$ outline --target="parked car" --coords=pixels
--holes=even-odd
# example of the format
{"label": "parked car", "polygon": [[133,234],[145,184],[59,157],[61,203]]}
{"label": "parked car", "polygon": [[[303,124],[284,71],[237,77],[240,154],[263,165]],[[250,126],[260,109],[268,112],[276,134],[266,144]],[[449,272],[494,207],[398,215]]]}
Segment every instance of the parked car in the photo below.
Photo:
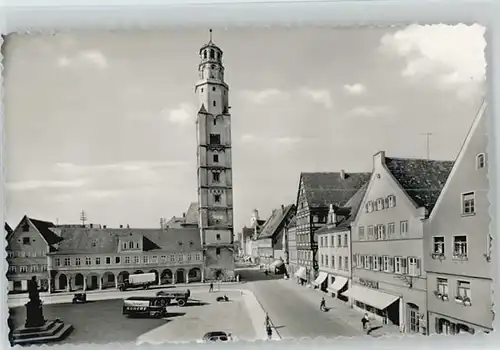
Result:
{"label": "parked car", "polygon": [[233,339],[231,333],[230,333],[223,331],[212,331],[205,334],[202,339],[202,342],[225,342],[232,341]]}
{"label": "parked car", "polygon": [[73,304],[78,303],[86,303],[87,301],[86,293],[75,293],[73,298],[72,301]]}
{"label": "parked car", "polygon": [[176,300],[177,304],[181,307],[185,306],[191,294],[189,289],[185,290],[175,290],[169,291],[171,290],[161,291],[157,292],[156,296],[164,298],[167,302],[167,305],[170,305],[171,301],[172,300]]}

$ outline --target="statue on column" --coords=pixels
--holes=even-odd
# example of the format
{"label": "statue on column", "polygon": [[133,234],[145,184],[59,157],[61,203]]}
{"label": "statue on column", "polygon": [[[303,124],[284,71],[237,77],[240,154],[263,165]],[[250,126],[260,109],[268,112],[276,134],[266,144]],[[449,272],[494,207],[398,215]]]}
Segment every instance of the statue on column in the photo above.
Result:
{"label": "statue on column", "polygon": [[31,280],[28,281],[28,286],[29,302],[25,305],[27,313],[25,327],[39,327],[44,325],[46,321],[43,316],[42,302],[39,296],[39,291],[36,279],[37,278],[33,276]]}

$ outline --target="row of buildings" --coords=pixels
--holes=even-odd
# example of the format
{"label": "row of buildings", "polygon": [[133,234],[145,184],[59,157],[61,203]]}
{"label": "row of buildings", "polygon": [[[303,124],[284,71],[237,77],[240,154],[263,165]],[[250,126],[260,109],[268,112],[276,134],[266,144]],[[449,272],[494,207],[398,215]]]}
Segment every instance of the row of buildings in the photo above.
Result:
{"label": "row of buildings", "polygon": [[382,151],[373,156],[373,171],[365,173],[301,173],[295,204],[290,206],[292,215],[282,215],[282,225],[270,232],[265,230],[267,223],[254,219],[252,228],[244,228],[241,238],[242,254],[251,256],[259,264],[282,259],[289,273],[300,283],[316,287],[347,303],[353,308],[387,323],[398,325],[403,332],[427,334],[491,331],[493,318],[492,253],[488,193],[489,189],[487,145],[487,105],[483,103],[455,161],[391,158]]}

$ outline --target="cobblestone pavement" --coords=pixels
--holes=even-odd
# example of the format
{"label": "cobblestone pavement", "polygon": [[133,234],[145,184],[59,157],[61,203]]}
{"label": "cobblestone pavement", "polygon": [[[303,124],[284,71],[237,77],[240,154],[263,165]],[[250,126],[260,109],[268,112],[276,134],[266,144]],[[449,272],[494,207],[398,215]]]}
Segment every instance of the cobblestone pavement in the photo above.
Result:
{"label": "cobblestone pavement", "polygon": [[[255,340],[257,336],[246,304],[241,291],[233,290],[229,290],[211,293],[203,293],[201,300],[209,303],[208,305],[183,307],[171,307],[168,312],[179,313],[177,317],[168,317],[169,321],[163,325],[140,336],[137,340],[137,344],[145,343],[150,343],[157,344],[169,341],[174,342],[200,341],[204,334],[210,331],[225,331],[231,333],[236,339],[245,340]],[[216,297],[225,294],[229,297],[230,301],[221,303],[216,301]]]}

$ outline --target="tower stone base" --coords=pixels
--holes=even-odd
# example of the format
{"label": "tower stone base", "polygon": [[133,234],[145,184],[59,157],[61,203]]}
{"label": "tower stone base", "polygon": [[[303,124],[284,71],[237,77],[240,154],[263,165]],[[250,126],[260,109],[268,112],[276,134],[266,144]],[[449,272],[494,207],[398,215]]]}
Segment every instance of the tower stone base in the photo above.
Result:
{"label": "tower stone base", "polygon": [[206,258],[205,260],[204,277],[206,281],[214,280],[229,281],[234,280],[235,276],[235,267],[233,253],[230,249],[222,247],[220,249],[220,253],[218,256],[216,253],[216,248],[209,247],[205,249]]}

